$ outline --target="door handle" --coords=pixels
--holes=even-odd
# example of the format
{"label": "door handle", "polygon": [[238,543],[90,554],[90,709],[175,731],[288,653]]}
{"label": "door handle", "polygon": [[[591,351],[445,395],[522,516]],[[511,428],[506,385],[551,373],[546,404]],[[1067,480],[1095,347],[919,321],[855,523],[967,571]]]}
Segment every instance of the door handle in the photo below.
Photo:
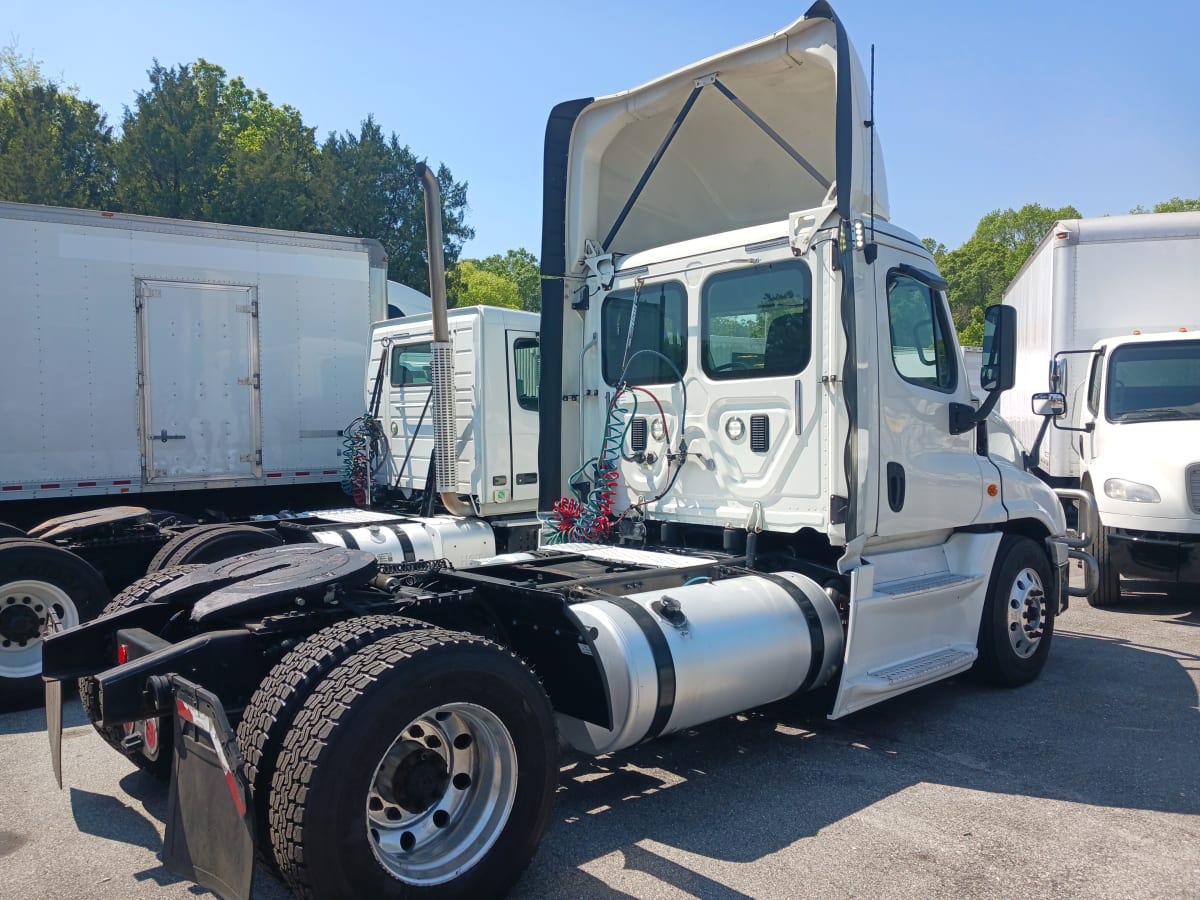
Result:
{"label": "door handle", "polygon": [[888,462],[886,472],[887,490],[889,507],[894,512],[898,513],[903,508],[905,496],[905,474],[904,469],[900,464],[893,462]]}
{"label": "door handle", "polygon": [[154,439],[159,440],[165,443],[170,440],[179,440],[186,439],[186,435],[178,435],[168,434],[165,428],[163,428],[159,435],[154,436]]}

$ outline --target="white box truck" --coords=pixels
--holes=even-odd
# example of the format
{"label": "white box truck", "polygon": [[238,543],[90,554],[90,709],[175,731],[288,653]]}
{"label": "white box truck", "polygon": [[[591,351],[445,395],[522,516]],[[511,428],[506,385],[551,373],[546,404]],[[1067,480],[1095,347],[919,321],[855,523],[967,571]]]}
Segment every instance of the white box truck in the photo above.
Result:
{"label": "white box truck", "polygon": [[[1121,575],[1170,582],[1200,584],[1200,213],[1186,212],[1062,220],[1053,226],[1005,292],[1004,302],[1018,310],[1020,319],[1016,388],[1001,399],[1001,413],[1030,452],[1030,461],[1050,483],[1094,492],[1101,525],[1093,551],[1100,568],[1099,588],[1089,599],[1094,606],[1109,606],[1121,600]],[[1052,420],[1044,417],[1047,387],[1062,413]]]}
{"label": "white box truck", "polygon": [[[339,431],[362,409],[362,363],[370,324],[387,317],[386,257],[378,241],[23,204],[0,203],[0,415],[6,437],[0,444],[0,520],[41,521],[52,504],[26,502],[103,495],[148,498],[144,495],[338,482]],[[168,497],[153,502],[178,510]]]}
{"label": "white box truck", "polygon": [[[835,717],[967,671],[1010,687],[1035,679],[1049,657],[1056,618],[1068,602],[1071,544],[1060,499],[1045,483],[987,448],[986,418],[1014,377],[1015,310],[989,309],[980,408],[975,408],[941,280],[927,251],[912,234],[887,221],[887,195],[863,71],[833,9],[821,1],[788,28],[617,95],[566,102],[552,110],[545,135],[538,504],[551,542],[470,568],[430,572],[417,581],[378,578],[376,557],[338,546],[272,548],[131,587],[121,610],[46,640],[50,739],[60,736],[56,680],[78,677],[96,727],[116,744],[124,724],[153,721],[174,762],[163,864],[230,897],[250,897],[255,845],[300,897],[497,897],[515,883],[552,819],[560,738],[581,752],[605,754],[804,691],[828,689]],[[453,421],[456,393],[440,337],[430,350],[435,421]],[[454,446],[438,427],[435,456]]]}
{"label": "white box truck", "polygon": [[[538,346],[536,314],[514,310],[467,308],[449,314],[457,389],[455,454],[443,463],[446,496],[458,498],[471,519],[438,516],[431,468],[434,422],[428,410],[433,323],[429,312],[381,321],[386,311],[430,309],[428,297],[387,284],[383,248],[375,241],[0,202],[0,386],[0,521],[0,565],[0,689],[10,696],[26,695],[40,672],[41,634],[52,613],[66,626],[100,613],[110,595],[145,574],[283,543],[311,542],[370,547],[385,564],[403,567],[444,559],[455,565],[502,550],[536,545],[536,463]],[[346,508],[343,481],[366,509]],[[374,399],[376,416],[362,417]]]}

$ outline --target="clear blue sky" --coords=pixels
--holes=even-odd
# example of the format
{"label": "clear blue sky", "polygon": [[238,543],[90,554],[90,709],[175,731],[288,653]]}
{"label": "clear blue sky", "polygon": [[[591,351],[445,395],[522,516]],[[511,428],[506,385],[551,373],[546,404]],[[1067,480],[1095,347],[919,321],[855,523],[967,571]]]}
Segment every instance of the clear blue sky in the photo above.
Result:
{"label": "clear blue sky", "polygon": [[[468,181],[469,222],[477,230],[464,255],[482,256],[520,246],[539,252],[542,138],[547,113],[556,102],[626,89],[705,56],[775,31],[803,13],[809,2],[678,0],[550,3],[546,2],[342,3],[226,2],[9,2],[0,23],[0,41],[42,62],[45,74],[76,86],[118,125],[122,111],[148,83],[145,72],[155,57],[166,66],[204,57],[266,92],[274,102],[295,105],[322,138],[329,131],[355,130],[368,113],[421,156],[448,164],[455,178]],[[1200,197],[1200,0],[1168,0],[1138,4],[1083,0],[986,2],[843,0],[833,3],[865,63],[876,43],[876,113],[888,175],[893,220],[921,236],[933,236],[952,248],[965,241],[984,212],[1031,203],[1075,206],[1085,215],[1119,214],[1175,196]]]}

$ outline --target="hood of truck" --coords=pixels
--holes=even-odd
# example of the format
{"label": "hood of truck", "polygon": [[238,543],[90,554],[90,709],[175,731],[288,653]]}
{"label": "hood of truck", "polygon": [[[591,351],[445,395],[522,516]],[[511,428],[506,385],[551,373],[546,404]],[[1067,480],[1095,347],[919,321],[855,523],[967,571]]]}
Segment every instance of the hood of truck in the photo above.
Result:
{"label": "hood of truck", "polygon": [[[1098,453],[1088,467],[1102,520],[1107,526],[1193,533],[1200,532],[1200,478],[1195,472],[1200,466],[1200,420],[1173,420],[1169,421],[1127,423],[1116,425],[1109,423],[1098,424],[1096,435]],[[1160,495],[1160,502],[1156,503],[1116,500],[1105,495],[1104,483],[1114,477],[1152,486]]]}
{"label": "hood of truck", "polygon": [[626,254],[714,233],[786,219],[790,213],[835,203],[845,216],[870,211],[872,144],[874,140],[874,211],[882,219],[888,216],[886,177],[877,137],[865,123],[870,117],[869,83],[838,19],[826,2],[818,2],[802,17],[781,31],[690,65],[634,89],[604,97],[562,104],[553,111],[547,132],[544,240],[543,253],[562,254],[567,272],[579,257],[595,255],[584,246],[588,239],[603,252]]}

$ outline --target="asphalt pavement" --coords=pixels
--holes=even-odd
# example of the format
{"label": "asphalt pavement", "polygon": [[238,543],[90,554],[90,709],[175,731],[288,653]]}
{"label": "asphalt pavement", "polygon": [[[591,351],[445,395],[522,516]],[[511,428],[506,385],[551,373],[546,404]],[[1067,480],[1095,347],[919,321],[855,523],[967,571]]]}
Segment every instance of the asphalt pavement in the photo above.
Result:
{"label": "asphalt pavement", "polygon": [[[513,896],[591,898],[960,898],[965,897],[1200,898],[1200,590],[1163,590],[1138,583],[1139,594],[1117,610],[1094,610],[1079,601],[1060,621],[1047,667],[1037,682],[1017,690],[990,689],[964,678],[930,686],[833,723],[811,703],[786,701],[600,759],[565,755],[551,829]],[[0,749],[8,776],[0,781],[0,898],[178,898],[207,893],[168,874],[159,861],[167,789],[137,772],[94,734],[75,700],[68,704],[64,740],[64,791],[53,783],[41,709],[0,715]],[[255,898],[285,898],[286,890],[261,870],[256,879]]]}

